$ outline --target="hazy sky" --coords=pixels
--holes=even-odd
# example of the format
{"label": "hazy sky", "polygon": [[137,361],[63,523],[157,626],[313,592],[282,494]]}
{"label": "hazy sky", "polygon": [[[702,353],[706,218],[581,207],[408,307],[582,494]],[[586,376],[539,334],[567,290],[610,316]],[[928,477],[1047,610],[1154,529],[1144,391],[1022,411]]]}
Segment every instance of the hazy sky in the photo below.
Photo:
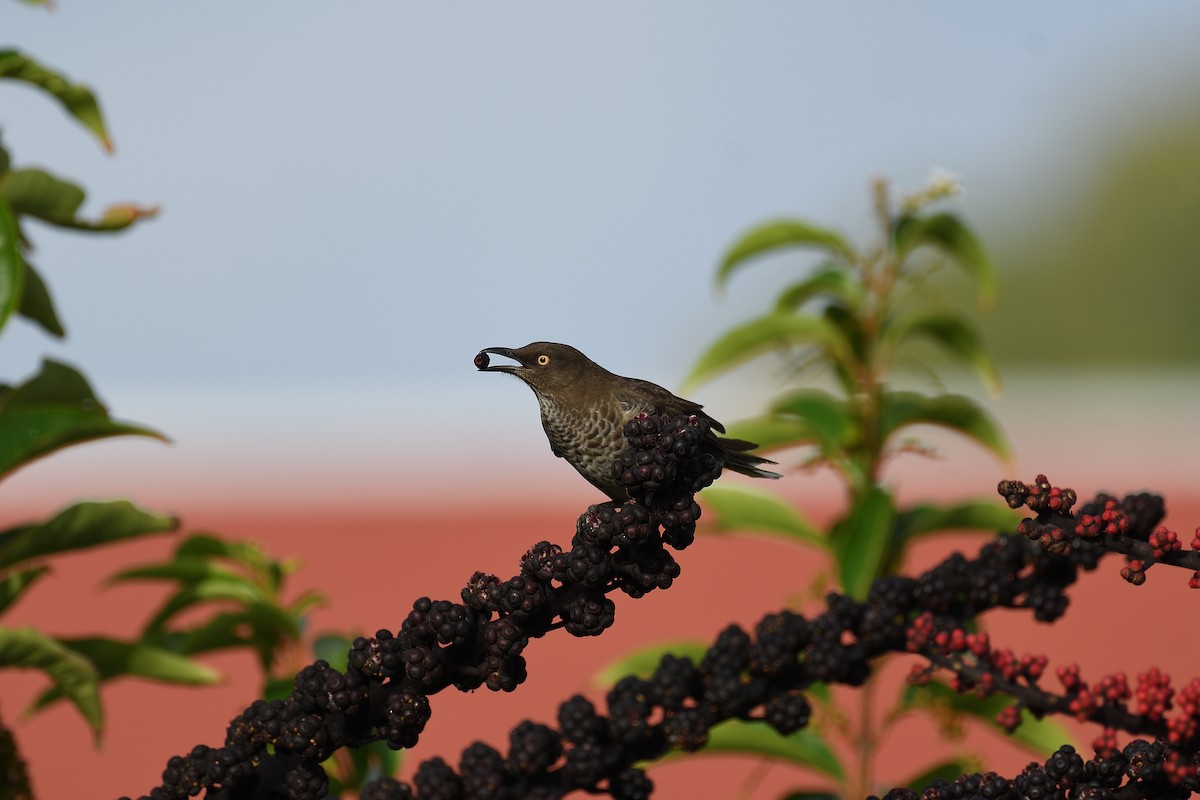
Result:
{"label": "hazy sky", "polygon": [[218,418],[247,397],[354,395],[404,399],[406,413],[423,410],[418,392],[479,408],[482,401],[535,413],[524,388],[474,373],[470,359],[480,347],[550,339],[573,343],[615,371],[676,386],[695,355],[721,328],[760,310],[793,263],[770,264],[737,280],[723,299],[710,289],[715,260],[740,230],[767,217],[793,213],[865,233],[867,180],[883,172],[911,189],[938,167],[963,175],[968,189],[961,206],[983,231],[1085,187],[1095,144],[1196,78],[1200,4],[1192,2],[982,3],[928,2],[551,3],[182,3],[60,0],[53,14],[9,1],[0,6],[2,39],[97,89],[118,148],[111,158],[46,99],[17,84],[0,83],[0,125],[16,164],[44,165],[87,186],[91,214],[118,200],[162,205],[162,216],[116,238],[77,236],[31,225],[36,262],[51,286],[70,336],[60,345],[19,321],[0,337],[0,378],[20,378],[46,353],[80,365],[118,412],[171,428],[181,393]]}

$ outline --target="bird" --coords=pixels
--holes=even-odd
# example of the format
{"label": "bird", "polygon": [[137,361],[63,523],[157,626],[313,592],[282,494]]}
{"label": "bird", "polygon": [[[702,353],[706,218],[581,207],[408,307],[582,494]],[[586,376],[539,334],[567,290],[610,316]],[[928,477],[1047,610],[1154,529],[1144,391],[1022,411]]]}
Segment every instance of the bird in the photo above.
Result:
{"label": "bird", "polygon": [[[694,415],[706,421],[711,428],[701,447],[722,459],[726,468],[751,477],[776,479],[782,476],[759,466],[776,462],[748,453],[758,445],[744,440],[720,437],[711,431],[725,432],[724,426],[703,411],[701,404],[674,395],[671,391],[649,381],[617,375],[600,366],[571,345],[549,342],[534,342],[519,348],[486,347],[475,356],[474,363],[479,371],[508,373],[522,380],[536,395],[540,408],[541,421],[553,454],[564,459],[594,486],[618,504],[629,498],[626,488],[613,476],[611,465],[627,446],[622,432],[627,422],[641,414],[664,416]],[[516,364],[492,364],[489,353],[515,360]]]}

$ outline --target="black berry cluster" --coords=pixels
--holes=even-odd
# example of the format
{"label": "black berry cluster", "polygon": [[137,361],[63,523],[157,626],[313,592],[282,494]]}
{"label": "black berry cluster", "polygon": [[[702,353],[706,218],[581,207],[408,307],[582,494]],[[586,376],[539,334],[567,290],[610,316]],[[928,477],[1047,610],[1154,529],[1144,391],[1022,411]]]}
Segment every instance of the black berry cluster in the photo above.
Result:
{"label": "black berry cluster", "polygon": [[[700,510],[693,495],[720,475],[723,464],[707,421],[694,416],[660,417],[641,415],[625,429],[629,446],[612,469],[629,491],[629,500],[592,505],[579,519],[569,548],[541,541],[522,557],[518,574],[506,580],[483,572],[471,576],[458,601],[418,598],[396,632],[382,630],[353,642],[345,673],[320,660],[299,672],[291,696],[274,702],[257,701],[231,722],[223,747],[201,747],[171,760],[150,800],[179,800],[206,791],[209,798],[285,797],[297,800],[322,797],[327,789],[319,763],[338,749],[382,740],[397,749],[415,746],[431,714],[428,696],[451,685],[466,692],[484,686],[495,691],[513,691],[528,677],[524,651],[530,640],[559,627],[576,636],[596,636],[614,624],[615,604],[607,595],[617,589],[633,597],[670,587],[681,571],[672,553],[691,544]],[[535,725],[516,732],[502,768],[535,774],[562,756],[557,733]],[[466,784],[445,764],[429,761],[414,778],[418,797],[459,797],[466,787],[486,786],[498,764],[479,749],[470,763],[484,765]],[[608,782],[630,797],[640,796],[648,784],[636,769]],[[412,788],[384,781],[371,789],[378,798],[411,796]],[[589,764],[585,755],[577,757],[576,770],[606,772],[608,763]]]}
{"label": "black berry cluster", "polygon": [[[1032,763],[1010,780],[993,772],[964,774],[952,782],[940,779],[918,792],[908,788],[895,789],[882,796],[882,800],[1066,800],[1177,800],[1190,797],[1195,788],[1173,778],[1171,755],[1161,743],[1138,739],[1131,742],[1124,749],[1086,760],[1069,745],[1062,746],[1042,764]],[[868,800],[881,800],[874,795]]]}
{"label": "black berry cluster", "polygon": [[[1063,612],[1066,590],[1083,570],[1095,568],[1096,562],[1047,551],[1024,537],[1001,536],[983,547],[974,560],[955,554],[916,578],[893,576],[876,581],[864,603],[839,594],[829,594],[825,611],[809,620],[788,610],[765,616],[751,633],[735,625],[724,629],[698,663],[668,654],[649,677],[624,677],[607,693],[603,714],[587,698],[576,696],[559,706],[557,734],[527,721],[512,732],[513,743],[535,738],[546,755],[530,770],[530,760],[488,761],[482,768],[471,755],[479,743],[465,750],[458,772],[465,785],[487,785],[489,793],[463,797],[560,797],[572,791],[644,798],[651,788],[647,778],[631,766],[673,751],[693,751],[703,747],[713,726],[727,719],[760,720],[786,735],[806,727],[812,710],[804,689],[814,680],[856,685],[868,675],[872,661],[887,652],[905,649],[929,659],[929,666],[914,673],[924,681],[937,666],[952,671],[957,689],[986,693],[1004,688],[1035,713],[1071,713],[1128,731],[1161,737],[1159,741],[1137,740],[1121,751],[1110,747],[1088,761],[1068,747],[1010,779],[990,773],[964,776],[953,783],[941,781],[919,793],[910,789],[895,789],[888,798],[1007,798],[1011,800],[1182,797],[1198,787],[1194,760],[1200,745],[1200,680],[1171,695],[1168,680],[1156,671],[1139,677],[1136,711],[1118,703],[1081,709],[1085,685],[1068,670],[1062,695],[1048,692],[1037,683],[1047,669],[1045,656],[1018,655],[992,647],[985,633],[967,633],[969,620],[997,606],[1025,610],[1050,620]],[[1106,678],[1094,689],[1097,693],[1128,700],[1133,694]],[[1174,717],[1165,713],[1173,698],[1182,708]]]}

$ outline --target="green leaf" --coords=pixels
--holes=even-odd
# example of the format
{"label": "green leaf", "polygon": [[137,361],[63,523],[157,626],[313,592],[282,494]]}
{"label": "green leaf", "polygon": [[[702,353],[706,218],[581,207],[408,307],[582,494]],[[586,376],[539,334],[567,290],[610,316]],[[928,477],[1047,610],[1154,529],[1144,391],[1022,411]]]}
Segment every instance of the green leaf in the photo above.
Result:
{"label": "green leaf", "polygon": [[791,417],[782,417],[772,413],[735,422],[727,426],[728,437],[756,442],[759,451],[767,451],[809,443],[816,439],[816,435],[805,421]]}
{"label": "green leaf", "polygon": [[6,200],[14,214],[30,216],[50,222],[73,219],[85,198],[85,191],[75,184],[56,177],[41,169],[28,168],[9,172],[0,182],[0,197]]}
{"label": "green leaf", "polygon": [[112,420],[81,374],[65,364],[46,359],[39,374],[19,386],[0,391],[0,478],[22,466],[62,448],[89,441],[123,435],[137,435],[166,440],[162,434],[143,426]]}
{"label": "green leaf", "polygon": [[973,440],[1003,460],[1010,461],[1012,456],[1008,443],[1000,426],[991,416],[971,398],[960,395],[948,395],[928,396],[908,391],[884,392],[881,405],[879,440],[886,443],[897,431],[912,425],[925,424],[941,426],[961,433]]}
{"label": "green leaf", "polygon": [[104,149],[111,152],[112,146],[97,100],[91,91],[83,85],[71,83],[62,75],[47,68],[16,50],[0,50],[0,78],[7,78],[26,82],[46,92],[58,101],[66,111],[97,137]]}
{"label": "green leaf", "polygon": [[45,566],[36,566],[30,568],[14,571],[4,576],[0,581],[0,613],[10,606],[38,579],[50,570]]}
{"label": "green leaf", "polygon": [[964,761],[957,759],[950,759],[924,769],[919,773],[899,785],[920,792],[935,781],[940,779],[952,783],[960,776],[972,771]]}
{"label": "green leaf", "polygon": [[890,493],[877,486],[872,486],[865,495],[855,501],[847,516],[834,525],[832,535],[839,579],[844,592],[856,599],[865,599],[872,582],[883,574],[893,548],[892,538],[895,510]]}
{"label": "green leaf", "polygon": [[712,512],[716,518],[713,526],[703,526],[701,531],[712,530],[718,532],[742,531],[762,533],[781,537],[788,541],[828,548],[829,542],[823,533],[813,526],[792,506],[769,492],[737,486],[712,486],[704,491],[699,498],[706,511]]}
{"label": "green leaf", "polygon": [[160,210],[157,206],[145,207],[127,203],[111,205],[104,210],[100,217],[93,219],[85,219],[78,217],[67,217],[50,219],[46,220],[57,227],[97,233],[109,233],[121,231],[141,220],[156,217]]}
{"label": "green leaf", "polygon": [[0,330],[2,330],[11,314],[20,307],[23,297],[26,275],[19,249],[16,227],[10,211],[4,203],[0,201]]}
{"label": "green leaf", "polygon": [[988,354],[982,338],[977,329],[957,315],[946,313],[930,313],[902,320],[891,326],[885,335],[893,339],[895,348],[912,339],[925,337],[940,345],[950,354],[956,357],[980,376],[988,390],[996,393],[1000,388],[1000,378],[995,366]]}
{"label": "green leaf", "polygon": [[922,246],[930,246],[940,251],[960,266],[978,285],[980,304],[989,305],[994,301],[997,287],[997,279],[994,267],[975,234],[953,214],[945,212],[927,216],[917,217],[906,215],[897,220],[893,236],[898,256],[902,260],[906,259],[913,251]]}
{"label": "green leaf", "polygon": [[699,384],[767,352],[774,351],[787,352],[797,345],[819,346],[831,350],[837,347],[839,340],[824,320],[816,317],[787,314],[769,314],[729,330],[708,347],[685,380],[685,391]]}
{"label": "green leaf", "polygon": [[[168,649],[142,641],[126,642],[114,639],[97,637],[59,640],[61,644],[86,659],[97,668],[100,683],[119,677],[130,676],[139,677],[164,683],[190,685],[212,685],[220,682],[221,676],[214,670]],[[43,709],[65,696],[59,687],[54,687],[42,693],[35,701],[30,710],[35,711]]]}
{"label": "green leaf", "polygon": [[1019,744],[1031,752],[1044,757],[1062,745],[1072,743],[1072,738],[1066,729],[1048,717],[1038,720],[1027,710],[1022,710],[1020,726],[1010,735],[996,720],[996,716],[1013,703],[1012,698],[1002,694],[993,694],[981,699],[972,693],[960,694],[944,684],[934,681],[922,686],[907,686],[901,696],[900,707],[905,710],[949,709],[978,719],[995,729],[1004,732]]}
{"label": "green leaf", "polygon": [[844,776],[844,771],[835,753],[821,737],[812,730],[804,729],[784,737],[764,722],[752,721],[730,720],[713,727],[710,732],[708,743],[700,752],[707,754],[718,753],[730,753],[760,756],[785,761],[812,769],[840,781]]}
{"label": "green leaf", "polygon": [[211,668],[170,650],[140,641],[127,642],[109,638],[94,637],[92,638],[62,639],[61,643],[84,656],[97,667],[102,680],[129,675],[170,683],[194,685],[210,685],[220,682],[220,674]]}
{"label": "green leaf", "polygon": [[46,285],[40,275],[26,259],[24,265],[25,284],[22,298],[17,313],[42,327],[47,332],[59,338],[65,337],[65,330],[59,318]]}
{"label": "green leaf", "polygon": [[815,434],[825,454],[831,456],[842,456],[856,434],[856,425],[853,414],[846,402],[826,392],[814,389],[802,389],[787,394],[774,401],[770,410],[777,415],[794,415],[804,420]]}
{"label": "green leaf", "polygon": [[257,542],[226,539],[210,534],[196,534],[183,541],[176,552],[176,559],[195,558],[219,559],[238,565],[254,575],[270,592],[279,591],[284,574],[292,568],[289,564],[277,562],[266,554]]}
{"label": "green leaf", "polygon": [[798,220],[785,219],[768,222],[752,229],[735,242],[724,256],[719,267],[716,281],[719,288],[724,285],[733,271],[755,256],[785,247],[809,247],[827,251],[836,257],[852,262],[856,257],[853,249],[838,233]]}
{"label": "green leaf", "polygon": [[0,665],[40,670],[46,674],[57,688],[71,701],[90,726],[98,742],[103,723],[103,717],[98,690],[99,680],[96,668],[88,661],[59,642],[31,627],[16,629],[0,628]]}
{"label": "green leaf", "polygon": [[105,410],[82,374],[66,364],[44,358],[40,371],[22,384],[0,392],[0,412],[23,407],[36,407],[41,404],[76,405],[84,411]]}
{"label": "green leaf", "polygon": [[126,500],[102,502],[82,502],[66,508],[49,521],[15,527],[0,532],[0,568],[6,568],[24,561],[53,554],[83,549],[136,537],[177,530],[179,523],[176,518],[151,513],[138,508]]}
{"label": "green leaf", "polygon": [[844,266],[835,262],[783,290],[777,297],[775,308],[777,312],[785,313],[796,311],[806,302],[828,296],[839,300],[851,308],[857,307],[862,301],[863,287]]}
{"label": "green leaf", "polygon": [[245,608],[265,601],[261,589],[251,581],[243,577],[235,576],[214,576],[191,583],[184,584],[182,588],[171,595],[145,625],[144,631],[149,635],[161,631],[169,620],[185,610],[199,604],[215,601],[228,601]]}
{"label": "green leaf", "polygon": [[170,562],[126,569],[112,575],[108,580],[111,583],[154,580],[177,581],[184,584],[190,584],[213,578],[233,580],[244,580],[237,573],[217,563],[202,558],[190,557],[177,557]]}
{"label": "green leaf", "polygon": [[970,501],[946,506],[922,504],[913,506],[899,513],[895,528],[897,539],[905,544],[919,537],[940,532],[970,530],[989,533],[1014,530],[1022,517],[1020,513],[997,502],[987,501]]}
{"label": "green leaf", "polygon": [[690,640],[678,640],[673,642],[661,643],[636,649],[605,666],[593,676],[592,683],[597,686],[608,687],[627,676],[634,675],[645,678],[653,674],[664,656],[668,654],[691,660],[694,664],[699,665],[708,648],[707,643]]}

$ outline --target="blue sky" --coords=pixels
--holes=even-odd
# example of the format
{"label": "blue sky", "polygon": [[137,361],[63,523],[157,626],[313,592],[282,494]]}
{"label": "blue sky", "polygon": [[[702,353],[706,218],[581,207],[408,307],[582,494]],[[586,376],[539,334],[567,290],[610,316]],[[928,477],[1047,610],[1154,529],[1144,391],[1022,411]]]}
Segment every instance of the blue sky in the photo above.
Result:
{"label": "blue sky", "polygon": [[[573,343],[613,370],[676,386],[701,347],[723,327],[755,313],[792,264],[768,264],[738,280],[723,298],[711,291],[711,275],[720,252],[744,227],[768,217],[794,213],[865,234],[868,179],[882,173],[913,189],[936,167],[960,174],[968,189],[960,206],[985,234],[1034,223],[1082,190],[1101,144],[1196,85],[1200,3],[873,2],[617,3],[172,3],[62,0],[53,14],[9,2],[0,8],[4,39],[98,90],[117,144],[111,158],[45,99],[17,85],[0,85],[0,125],[15,163],[45,165],[88,186],[90,211],[121,200],[163,205],[160,218],[106,240],[32,227],[36,262],[49,282],[70,335],[62,345],[17,322],[0,339],[0,377],[19,378],[47,354],[80,365],[118,413],[178,431],[202,407],[216,429],[238,424],[240,401],[284,397],[319,413],[329,398],[361,397],[431,417],[481,408],[536,417],[524,389],[473,371],[471,358],[480,347],[550,339]],[[345,405],[333,414],[388,413]]]}

